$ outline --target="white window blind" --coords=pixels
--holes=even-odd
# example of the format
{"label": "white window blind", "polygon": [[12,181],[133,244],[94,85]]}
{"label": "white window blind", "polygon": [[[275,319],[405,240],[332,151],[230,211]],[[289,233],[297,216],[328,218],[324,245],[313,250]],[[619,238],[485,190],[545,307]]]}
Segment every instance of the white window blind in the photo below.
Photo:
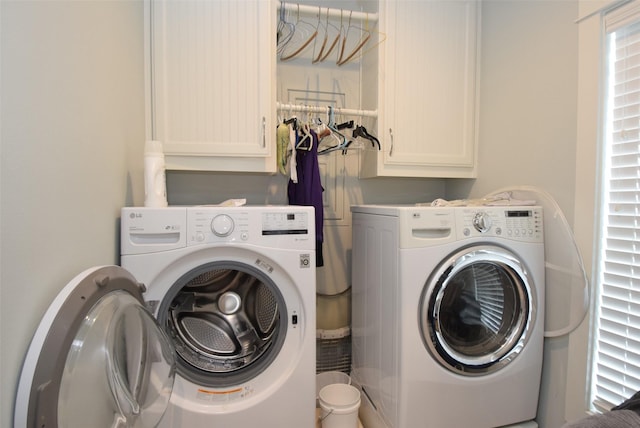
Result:
{"label": "white window blind", "polygon": [[594,328],[590,394],[591,410],[605,411],[627,399],[640,389],[640,6],[636,2],[605,15],[606,59],[605,121],[603,144],[601,184],[600,231],[597,282],[597,296]]}

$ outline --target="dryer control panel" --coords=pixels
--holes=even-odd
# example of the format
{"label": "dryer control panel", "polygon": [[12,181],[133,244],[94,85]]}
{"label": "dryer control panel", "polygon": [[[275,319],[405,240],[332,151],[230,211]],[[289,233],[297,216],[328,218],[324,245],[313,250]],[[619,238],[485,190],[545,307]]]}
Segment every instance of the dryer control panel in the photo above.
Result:
{"label": "dryer control panel", "polygon": [[542,208],[534,206],[519,206],[517,207],[471,207],[458,209],[457,228],[460,239],[472,237],[486,236],[499,237],[529,242],[543,242],[543,229]]}

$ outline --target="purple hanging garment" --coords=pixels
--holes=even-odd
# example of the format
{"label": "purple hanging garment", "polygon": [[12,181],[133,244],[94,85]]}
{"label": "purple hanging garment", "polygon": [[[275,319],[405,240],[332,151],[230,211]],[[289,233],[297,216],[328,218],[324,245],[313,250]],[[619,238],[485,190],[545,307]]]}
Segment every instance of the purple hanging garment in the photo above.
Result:
{"label": "purple hanging garment", "polygon": [[313,140],[311,150],[296,150],[296,155],[298,182],[296,183],[290,180],[288,184],[288,194],[289,204],[296,205],[313,206],[315,210],[316,262],[317,267],[323,266],[323,255],[322,251],[323,235],[323,203],[322,194],[324,190],[321,183],[319,170],[317,149],[319,141],[315,131],[309,130]]}

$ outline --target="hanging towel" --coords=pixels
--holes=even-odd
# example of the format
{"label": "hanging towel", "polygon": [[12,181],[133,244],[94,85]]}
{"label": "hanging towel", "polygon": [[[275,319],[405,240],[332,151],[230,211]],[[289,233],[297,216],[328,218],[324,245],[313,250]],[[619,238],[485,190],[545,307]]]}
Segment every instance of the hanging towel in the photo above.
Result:
{"label": "hanging towel", "polygon": [[296,159],[297,183],[289,179],[288,188],[288,192],[289,204],[294,205],[313,206],[315,209],[315,222],[316,254],[316,266],[320,267],[324,265],[323,260],[322,246],[323,240],[323,204],[322,195],[324,190],[321,184],[317,153],[318,141],[318,137],[315,131],[311,130],[310,132],[313,139],[311,150],[296,150]]}
{"label": "hanging towel", "polygon": [[298,183],[297,172],[297,166],[296,162],[297,162],[296,150],[298,134],[296,130],[292,127],[290,127],[289,145],[290,165],[290,178],[294,183]]}
{"label": "hanging towel", "polygon": [[283,175],[287,175],[288,154],[290,143],[290,132],[289,127],[286,123],[281,123],[277,128],[277,161],[279,170]]}

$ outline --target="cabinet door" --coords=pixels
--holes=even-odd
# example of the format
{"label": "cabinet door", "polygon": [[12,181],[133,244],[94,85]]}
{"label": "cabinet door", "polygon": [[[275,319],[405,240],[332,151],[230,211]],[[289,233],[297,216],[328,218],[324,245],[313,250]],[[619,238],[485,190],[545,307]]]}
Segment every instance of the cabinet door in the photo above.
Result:
{"label": "cabinet door", "polygon": [[276,5],[273,1],[257,0],[150,0],[150,103],[153,138],[163,141],[168,169],[193,169],[227,171],[275,172],[275,28]]}
{"label": "cabinet door", "polygon": [[375,157],[376,171],[369,171],[371,175],[434,177],[472,177],[475,173],[476,145],[477,60],[480,7],[478,1],[445,0],[427,1],[381,0],[380,25],[389,37],[381,46],[380,65],[379,132],[384,142],[384,151]]}

